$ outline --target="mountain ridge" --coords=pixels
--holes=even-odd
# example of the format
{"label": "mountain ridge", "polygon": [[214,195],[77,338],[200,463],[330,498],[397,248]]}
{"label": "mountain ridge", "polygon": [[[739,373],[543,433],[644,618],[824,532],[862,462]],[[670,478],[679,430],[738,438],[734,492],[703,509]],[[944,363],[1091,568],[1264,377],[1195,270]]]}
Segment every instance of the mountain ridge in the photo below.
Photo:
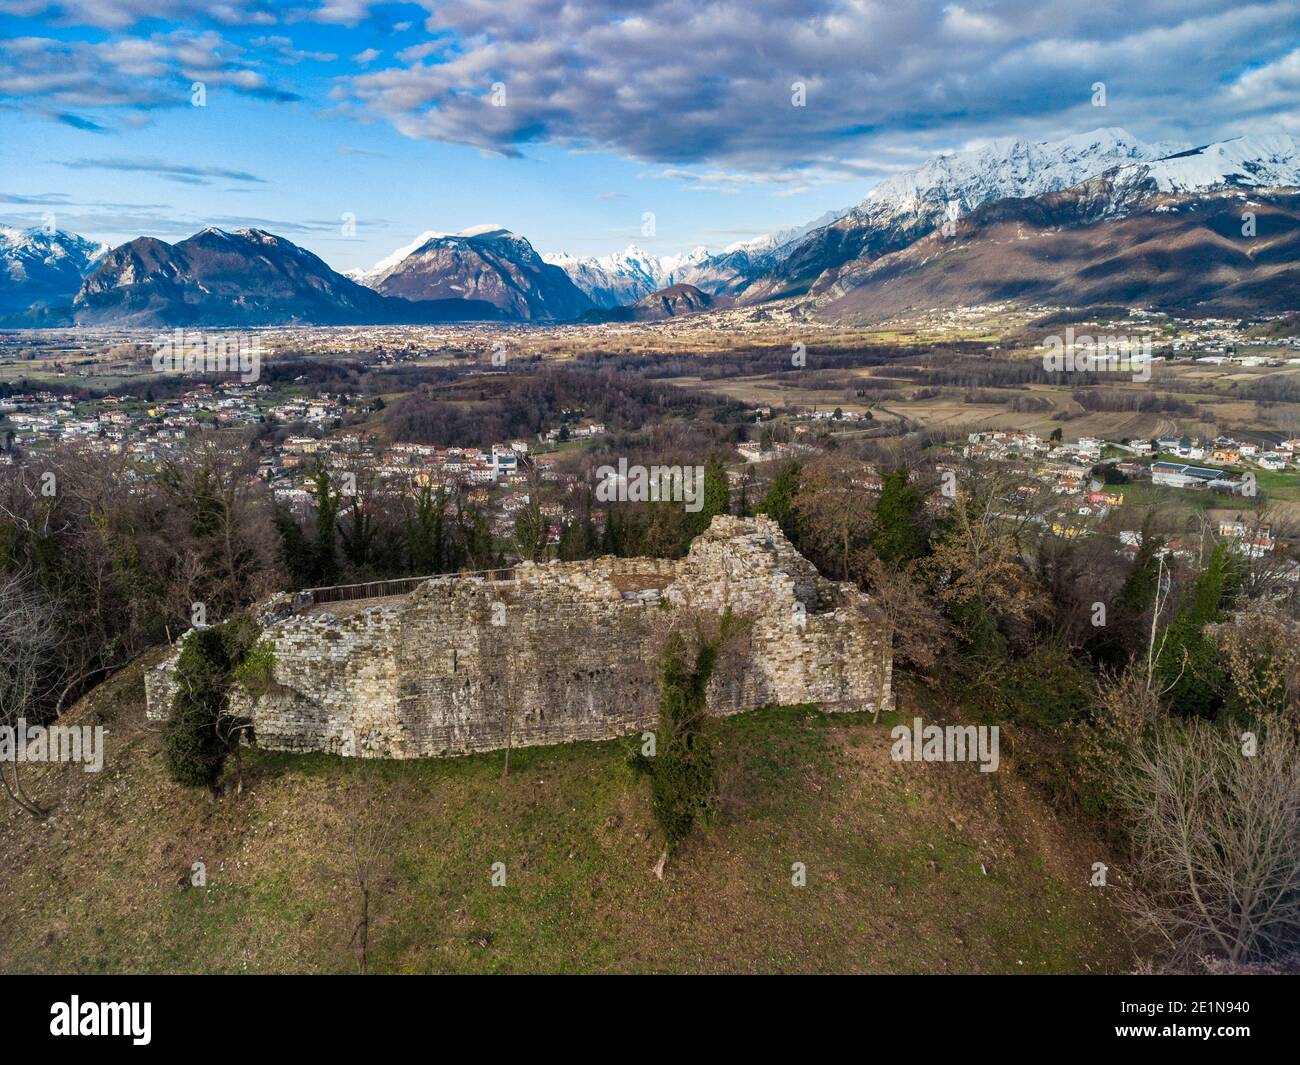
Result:
{"label": "mountain ridge", "polygon": [[561,268],[545,262],[526,239],[500,227],[482,226],[455,235],[434,235],[396,263],[373,278],[371,284],[377,293],[418,303],[443,299],[470,299],[490,304],[506,317],[525,321],[574,319],[594,305]]}
{"label": "mountain ridge", "polygon": [[[980,270],[997,258],[983,242],[998,243],[997,218],[1038,230],[1049,215],[1058,227],[1096,226],[1153,210],[1182,211],[1197,197],[1219,192],[1300,188],[1300,139],[1286,134],[1243,136],[1196,146],[1144,143],[1116,126],[1052,141],[998,140],[968,151],[943,155],[879,183],[854,207],[713,252],[704,247],[660,257],[634,244],[608,256],[541,255],[525,238],[493,223],[450,233],[429,229],[367,270],[339,274],[310,252],[264,230],[207,228],[173,245],[145,235],[111,250],[70,232],[0,228],[0,317],[10,325],[196,325],[343,324],[501,319],[529,322],[575,322],[594,309],[631,308],[674,285],[687,285],[709,300],[687,300],[688,311],[779,302],[805,303],[819,316],[838,306],[859,317],[865,288],[878,292],[887,276],[893,291],[901,290],[900,270],[917,277],[918,245],[957,272],[935,290],[956,297],[985,288],[975,277],[964,284],[951,249],[930,237],[959,230],[979,245]],[[1184,306],[1191,284],[1162,283],[1157,294]],[[1067,276],[1055,274],[1054,298],[1072,302]],[[1160,253],[1191,275],[1197,264],[1170,251]],[[1149,225],[1148,229],[1176,240],[1173,229]],[[1078,270],[1092,270],[1100,264],[1076,259]],[[1289,246],[1274,244],[1275,254],[1289,254]],[[1093,291],[1083,280],[1078,294]]]}
{"label": "mountain ridge", "polygon": [[110,250],[83,282],[72,302],[71,318],[78,325],[178,326],[185,325],[355,324],[490,317],[488,310],[464,300],[421,308],[391,300],[333,271],[319,257],[287,240],[259,229],[224,230],[208,227],[173,245],[152,237],[141,237]]}

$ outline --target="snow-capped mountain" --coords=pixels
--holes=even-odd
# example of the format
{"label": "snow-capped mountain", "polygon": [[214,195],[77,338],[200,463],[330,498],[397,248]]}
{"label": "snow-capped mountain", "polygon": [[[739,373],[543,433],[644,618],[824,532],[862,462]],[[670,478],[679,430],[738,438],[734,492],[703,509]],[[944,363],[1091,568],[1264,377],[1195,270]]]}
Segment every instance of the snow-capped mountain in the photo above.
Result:
{"label": "snow-capped mountain", "polygon": [[448,235],[440,231],[427,230],[411,241],[377,262],[369,270],[353,269],[344,271],[345,275],[358,283],[372,287],[371,283],[390,270],[431,239]]}
{"label": "snow-capped mountain", "polygon": [[789,227],[749,240],[733,243],[724,249],[722,256],[742,254],[755,263],[763,261],[774,263],[781,261],[798,243],[801,238],[813,231],[833,223],[851,211],[853,207],[846,207],[829,211],[809,222],[798,226]]}
{"label": "snow-capped mountain", "polygon": [[561,268],[599,307],[629,306],[660,290],[679,284],[691,285],[710,295],[733,294],[743,288],[754,278],[776,267],[804,235],[837,219],[847,212],[848,208],[829,212],[809,223],[732,244],[719,253],[711,253],[704,245],[676,255],[656,256],[632,244],[622,252],[610,255],[576,257],[563,252],[542,256],[546,261]]}
{"label": "snow-capped mountain", "polygon": [[939,156],[915,170],[893,176],[876,185],[858,205],[833,222],[810,232],[790,249],[768,276],[745,289],[742,299],[751,302],[806,292],[823,273],[862,256],[870,257],[902,248],[949,220],[989,202],[1010,197],[1031,197],[1064,189],[1119,165],[1152,162],[1187,146],[1145,143],[1121,128],[1106,128],[1053,141],[999,139],[977,149]]}
{"label": "snow-capped mountain", "polygon": [[[821,274],[809,290],[802,309],[832,321],[851,322],[926,309],[1002,302],[1092,306],[1140,306],[1176,313],[1235,315],[1285,312],[1300,304],[1300,139],[1282,135],[1233,139],[1146,161],[1123,163],[1064,188],[1034,196],[995,198],[956,218],[949,232],[934,229],[905,246],[864,255]],[[1258,232],[1243,231],[1243,202],[1259,217]]]}
{"label": "snow-capped mountain", "polygon": [[563,252],[543,255],[544,261],[563,270],[574,284],[599,307],[613,307],[629,305],[671,284],[665,261],[632,244],[622,252],[604,256],[573,256]]}
{"label": "snow-capped mountain", "polygon": [[1066,188],[1117,165],[1137,161],[1149,161],[1185,149],[1186,145],[1144,143],[1121,128],[1104,128],[1046,143],[1002,138],[976,150],[938,156],[916,170],[889,178],[874,187],[851,214],[900,216],[909,213],[927,213],[935,204],[944,210],[954,200],[965,213],[983,203],[1009,197],[1031,197]]}
{"label": "snow-capped mountain", "polygon": [[1198,148],[1171,142],[1145,142],[1116,126],[1050,141],[999,139],[972,150],[938,156],[918,168],[881,181],[855,207],[830,212],[806,224],[734,244],[713,255],[701,248],[683,256],[659,258],[633,245],[618,255],[577,257],[561,254],[543,257],[559,267],[600,307],[626,306],[670,285],[688,283],[711,295],[737,295],[745,303],[804,293],[845,263],[897,251],[949,221],[968,214],[984,204],[1010,198],[1032,198],[1066,189],[1107,173],[1116,214],[1158,192],[1182,192],[1226,186],[1259,187],[1300,185],[1300,142],[1284,135],[1239,138]]}
{"label": "snow-capped mountain", "polygon": [[335,272],[314,254],[282,237],[254,228],[227,231],[210,226],[175,244],[143,236],[108,251],[84,281],[72,302],[72,316],[77,325],[128,325],[144,327],[191,325],[250,326],[292,323],[347,324],[463,318],[484,310],[459,301],[436,308],[418,308],[401,301],[391,301]]}
{"label": "snow-capped mountain", "polygon": [[592,307],[592,301],[574,284],[564,270],[543,260],[527,240],[497,225],[476,226],[453,235],[433,234],[412,247],[406,255],[401,248],[385,261],[393,264],[370,277],[370,286],[384,295],[419,302],[454,299],[488,303],[505,317],[520,320],[572,320]]}
{"label": "snow-capped mountain", "polygon": [[[1288,236],[1300,193],[1300,138],[1281,134],[1242,137],[1195,147],[1145,143],[1115,127],[1054,141],[998,140],[972,151],[941,156],[878,184],[853,208],[711,252],[705,247],[660,257],[634,245],[608,256],[539,255],[527,240],[491,223],[451,234],[429,230],[366,270],[340,276],[306,250],[260,230],[206,230],[174,246],[144,236],[112,250],[73,233],[0,227],[0,320],[12,325],[138,322],[246,323],[470,320],[574,321],[595,308],[629,308],[671,288],[691,296],[677,301],[690,312],[786,297],[802,297],[818,313],[853,318],[893,305],[922,307],[930,300],[1018,298],[1144,300],[1156,305],[1207,307],[1213,294],[1231,285],[1237,309],[1292,302],[1296,257]],[[1265,252],[1218,239],[1243,194],[1270,216]],[[1110,262],[1143,233],[1150,253],[1161,240],[1170,246],[1158,261],[1178,264],[1160,275],[1153,258]],[[1222,276],[1210,281],[1196,264],[1216,240]],[[1037,234],[1042,263],[1019,262],[1012,251],[1029,254],[1028,233]],[[1069,232],[1078,240],[1071,248],[1056,247],[1054,234]],[[1197,252],[1184,256],[1180,239]]]}
{"label": "snow-capped mountain", "polygon": [[1300,139],[1288,135],[1270,135],[1235,138],[1178,152],[1153,161],[1123,166],[1110,175],[1118,199],[1130,197],[1134,194],[1179,193],[1214,190],[1227,187],[1254,188],[1300,187]]}
{"label": "snow-capped mountain", "polygon": [[107,245],[97,243],[70,232],[40,228],[24,229],[0,227],[0,313],[6,314],[69,304],[85,278],[109,249]]}

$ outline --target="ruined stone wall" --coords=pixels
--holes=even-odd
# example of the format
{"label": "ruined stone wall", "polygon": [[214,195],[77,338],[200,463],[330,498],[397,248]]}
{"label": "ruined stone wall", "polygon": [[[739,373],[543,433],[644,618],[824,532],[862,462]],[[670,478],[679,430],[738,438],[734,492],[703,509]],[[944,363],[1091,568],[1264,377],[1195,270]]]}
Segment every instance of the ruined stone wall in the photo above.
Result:
{"label": "ruined stone wall", "polygon": [[[520,564],[509,582],[457,576],[432,579],[401,600],[311,610],[269,620],[261,636],[275,647],[272,688],[244,710],[252,717],[256,744],[270,749],[327,751],[350,756],[413,758],[614,737],[651,726],[658,716],[655,664],[664,630],[685,612],[719,613],[729,607],[741,622],[737,649],[710,689],[710,709],[723,715],[774,703],[816,703],[831,711],[892,707],[889,643],[860,592],[823,579],[769,520],[718,517],[682,561],[604,558],[581,563]],[[171,659],[146,677],[150,716],[165,717],[169,711]]]}

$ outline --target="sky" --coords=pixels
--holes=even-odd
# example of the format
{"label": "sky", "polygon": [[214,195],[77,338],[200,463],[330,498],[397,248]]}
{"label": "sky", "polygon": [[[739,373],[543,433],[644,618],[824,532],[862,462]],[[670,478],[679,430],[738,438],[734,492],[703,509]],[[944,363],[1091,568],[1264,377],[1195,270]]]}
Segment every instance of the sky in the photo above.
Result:
{"label": "sky", "polygon": [[453,231],[494,222],[525,236],[541,251],[604,255],[632,243],[661,256],[703,245],[714,250],[857,203],[876,182],[941,152],[977,147],[996,137],[1049,138],[1119,126],[1142,139],[1200,143],[1255,133],[1300,133],[1300,3],[1214,0],[1015,0],[955,3],[887,0],[469,0],[375,3],[365,0],[217,0],[0,0],[0,223],[23,226],[51,224],[115,245],[144,233],[174,242],[206,226],[264,228],[309,248],[337,269],[365,268],[425,230]]}

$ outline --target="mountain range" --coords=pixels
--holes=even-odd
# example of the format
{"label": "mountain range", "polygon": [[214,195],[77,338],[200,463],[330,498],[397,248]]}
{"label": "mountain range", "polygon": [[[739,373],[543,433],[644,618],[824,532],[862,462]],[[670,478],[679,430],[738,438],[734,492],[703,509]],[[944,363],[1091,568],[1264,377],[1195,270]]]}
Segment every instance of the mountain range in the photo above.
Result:
{"label": "mountain range", "polygon": [[1286,135],[1230,141],[1121,165],[1060,189],[1036,195],[993,198],[914,239],[901,248],[863,254],[821,272],[808,284],[806,306],[817,317],[832,321],[863,321],[909,311],[1004,301],[1087,307],[1105,304],[1138,305],[1185,313],[1241,314],[1293,310],[1300,287],[1300,141]]}
{"label": "mountain range", "polygon": [[258,229],[243,229],[233,232],[210,227],[174,245],[149,237],[138,238],[106,253],[82,283],[72,302],[71,317],[77,325],[117,324],[147,327],[193,325],[350,324],[496,317],[494,310],[482,302],[456,298],[437,298],[417,306],[403,300],[394,300],[335,272],[315,255],[280,237]]}
{"label": "mountain range", "polygon": [[0,229],[0,319],[11,324],[256,325],[283,323],[328,324],[502,319],[514,321],[645,320],[781,301],[802,314],[831,321],[863,321],[906,311],[998,301],[1081,307],[1114,302],[1198,313],[1242,313],[1294,309],[1300,273],[1300,139],[1282,135],[1237,138],[1202,146],[1145,143],[1112,127],[1049,142],[999,139],[975,150],[946,155],[879,183],[858,204],[800,226],[710,252],[703,248],[659,257],[634,246],[609,256],[540,255],[526,239],[493,224],[451,234],[429,231],[367,270],[344,277],[306,250],[263,230],[205,230],[174,245],[143,236],[111,251],[70,233]]}
{"label": "mountain range", "polygon": [[70,303],[87,275],[110,248],[74,234],[47,227],[25,230],[0,226],[0,315],[29,312],[35,317],[49,308]]}

